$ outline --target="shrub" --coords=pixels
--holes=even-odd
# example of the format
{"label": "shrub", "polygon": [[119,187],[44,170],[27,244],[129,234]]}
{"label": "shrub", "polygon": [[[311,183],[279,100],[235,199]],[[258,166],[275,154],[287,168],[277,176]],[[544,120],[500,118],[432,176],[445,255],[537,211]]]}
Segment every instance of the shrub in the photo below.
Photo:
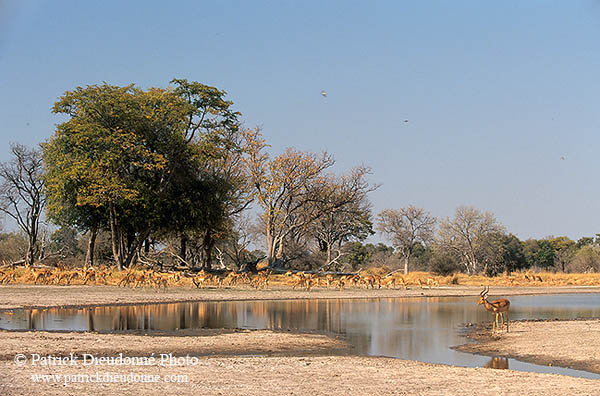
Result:
{"label": "shrub", "polygon": [[455,256],[447,252],[437,250],[433,252],[433,253],[431,258],[429,262],[429,271],[430,271],[438,275],[447,276],[456,272],[460,271],[460,265],[458,261]]}

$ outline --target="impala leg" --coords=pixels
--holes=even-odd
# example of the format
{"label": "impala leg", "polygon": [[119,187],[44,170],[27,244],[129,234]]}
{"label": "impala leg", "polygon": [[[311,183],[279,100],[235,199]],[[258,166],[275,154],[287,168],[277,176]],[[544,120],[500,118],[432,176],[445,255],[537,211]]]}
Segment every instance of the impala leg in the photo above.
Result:
{"label": "impala leg", "polygon": [[507,316],[506,321],[507,333],[509,330],[509,311],[506,311]]}
{"label": "impala leg", "polygon": [[499,328],[499,323],[498,325],[499,319],[499,313],[496,313],[495,316],[495,326],[497,331]]}
{"label": "impala leg", "polygon": [[501,313],[497,313],[496,315],[497,321],[496,329],[499,330],[501,329],[501,321],[500,323],[501,316],[500,318]]}
{"label": "impala leg", "polygon": [[501,330],[503,326],[503,316],[502,312],[498,312],[499,325],[498,329]]}

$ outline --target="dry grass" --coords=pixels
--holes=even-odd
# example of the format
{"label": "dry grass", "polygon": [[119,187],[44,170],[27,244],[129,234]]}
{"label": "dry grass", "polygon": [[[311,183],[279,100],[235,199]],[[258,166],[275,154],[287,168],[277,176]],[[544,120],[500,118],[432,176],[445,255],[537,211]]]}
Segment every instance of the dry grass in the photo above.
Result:
{"label": "dry grass", "polygon": [[539,273],[525,272],[515,272],[510,275],[502,275],[494,277],[487,277],[479,275],[472,275],[458,274],[458,281],[460,285],[484,285],[507,286],[596,286],[600,285],[600,273],[588,273],[584,274],[576,273],[561,273],[543,272]]}
{"label": "dry grass", "polygon": [[[426,272],[416,271],[405,275],[399,271],[389,275],[397,280],[395,288],[401,287],[400,279],[404,280],[404,284],[408,287],[417,288],[435,288],[441,286],[461,285],[466,286],[525,286],[529,287],[574,286],[600,286],[600,273],[562,273],[542,272],[534,273],[529,271],[521,272],[515,272],[494,277],[457,273],[447,276],[441,276]],[[85,273],[81,270],[67,269],[30,269],[19,267],[14,269],[6,268],[0,270],[0,284],[34,284],[57,285],[106,285],[134,287],[136,282],[122,283],[123,279],[128,275],[133,278],[139,278],[149,272],[142,269],[134,269],[130,271],[117,271],[107,268],[96,269],[96,276],[86,281]],[[182,276],[178,279],[174,279],[171,273],[152,271],[152,276],[165,278],[164,286],[195,287],[190,276]],[[283,274],[270,274],[268,278],[268,287],[291,287],[290,277]],[[389,268],[381,267],[361,271],[359,276],[375,275],[383,279],[392,272]],[[212,281],[206,286],[220,286],[226,275],[212,276]],[[355,284],[347,284],[345,288],[365,288],[364,284],[359,282]],[[147,281],[141,283],[136,287],[160,287]],[[321,276],[321,281],[314,287],[326,287],[325,277]],[[245,282],[239,282],[235,286],[250,286],[250,278]],[[76,274],[68,279],[64,274]],[[37,276],[42,271],[43,276]]]}

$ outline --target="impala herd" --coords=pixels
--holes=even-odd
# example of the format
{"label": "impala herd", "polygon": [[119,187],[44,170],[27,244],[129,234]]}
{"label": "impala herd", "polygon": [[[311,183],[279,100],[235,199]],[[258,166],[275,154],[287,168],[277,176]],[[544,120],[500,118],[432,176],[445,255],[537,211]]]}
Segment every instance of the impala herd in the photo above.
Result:
{"label": "impala herd", "polygon": [[68,269],[59,267],[53,268],[37,268],[31,267],[18,274],[15,270],[7,269],[0,270],[0,284],[23,283],[31,283],[39,285],[116,285],[122,287],[147,287],[166,288],[170,286],[180,286],[191,285],[197,288],[214,287],[225,287],[237,285],[245,285],[257,289],[267,289],[270,285],[281,286],[290,286],[294,289],[309,291],[316,287],[331,288],[342,290],[349,287],[372,289],[386,288],[390,289],[401,288],[405,290],[411,286],[423,288],[439,287],[440,281],[433,278],[408,280],[397,274],[380,275],[361,272],[354,274],[339,275],[335,274],[321,274],[291,270],[284,273],[277,274],[270,270],[264,270],[254,274],[243,272],[211,273],[202,270],[194,274],[181,272],[163,272],[151,269],[131,269],[124,271],[115,271],[102,266],[97,268]]}

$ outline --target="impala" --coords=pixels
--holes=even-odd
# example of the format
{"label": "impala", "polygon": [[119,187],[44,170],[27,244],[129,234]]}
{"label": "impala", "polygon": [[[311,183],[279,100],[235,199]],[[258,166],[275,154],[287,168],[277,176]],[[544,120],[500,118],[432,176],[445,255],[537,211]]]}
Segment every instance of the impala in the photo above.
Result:
{"label": "impala", "polygon": [[510,301],[506,299],[498,299],[491,302],[487,300],[487,295],[489,291],[489,285],[486,291],[485,287],[480,294],[480,298],[478,304],[484,304],[485,308],[489,311],[495,313],[495,322],[493,322],[493,330],[498,328],[498,320],[500,316],[502,323],[501,321],[502,327],[504,324],[504,312],[506,312],[506,321],[507,333],[509,330],[509,315]]}
{"label": "impala", "polygon": [[203,270],[199,272],[198,272],[194,278],[192,278],[192,281],[196,288],[201,288],[202,285],[203,287],[205,283],[209,283],[212,279],[212,275]]}
{"label": "impala", "polygon": [[381,285],[380,282],[380,277],[379,277],[375,275],[366,275],[362,277],[362,281],[365,285],[368,290],[369,286],[373,289],[374,289],[375,285],[377,285],[379,289]]}
{"label": "impala", "polygon": [[428,278],[427,280],[427,284],[430,289],[433,287],[439,287],[439,281],[436,280],[432,278]]}
{"label": "impala", "polygon": [[384,277],[381,282],[382,285],[388,288],[394,288],[396,285],[396,278],[395,278],[392,276],[387,276],[389,277]]}
{"label": "impala", "polygon": [[242,281],[242,274],[239,274],[234,271],[230,271],[223,281],[223,285],[235,285],[238,280]]}

